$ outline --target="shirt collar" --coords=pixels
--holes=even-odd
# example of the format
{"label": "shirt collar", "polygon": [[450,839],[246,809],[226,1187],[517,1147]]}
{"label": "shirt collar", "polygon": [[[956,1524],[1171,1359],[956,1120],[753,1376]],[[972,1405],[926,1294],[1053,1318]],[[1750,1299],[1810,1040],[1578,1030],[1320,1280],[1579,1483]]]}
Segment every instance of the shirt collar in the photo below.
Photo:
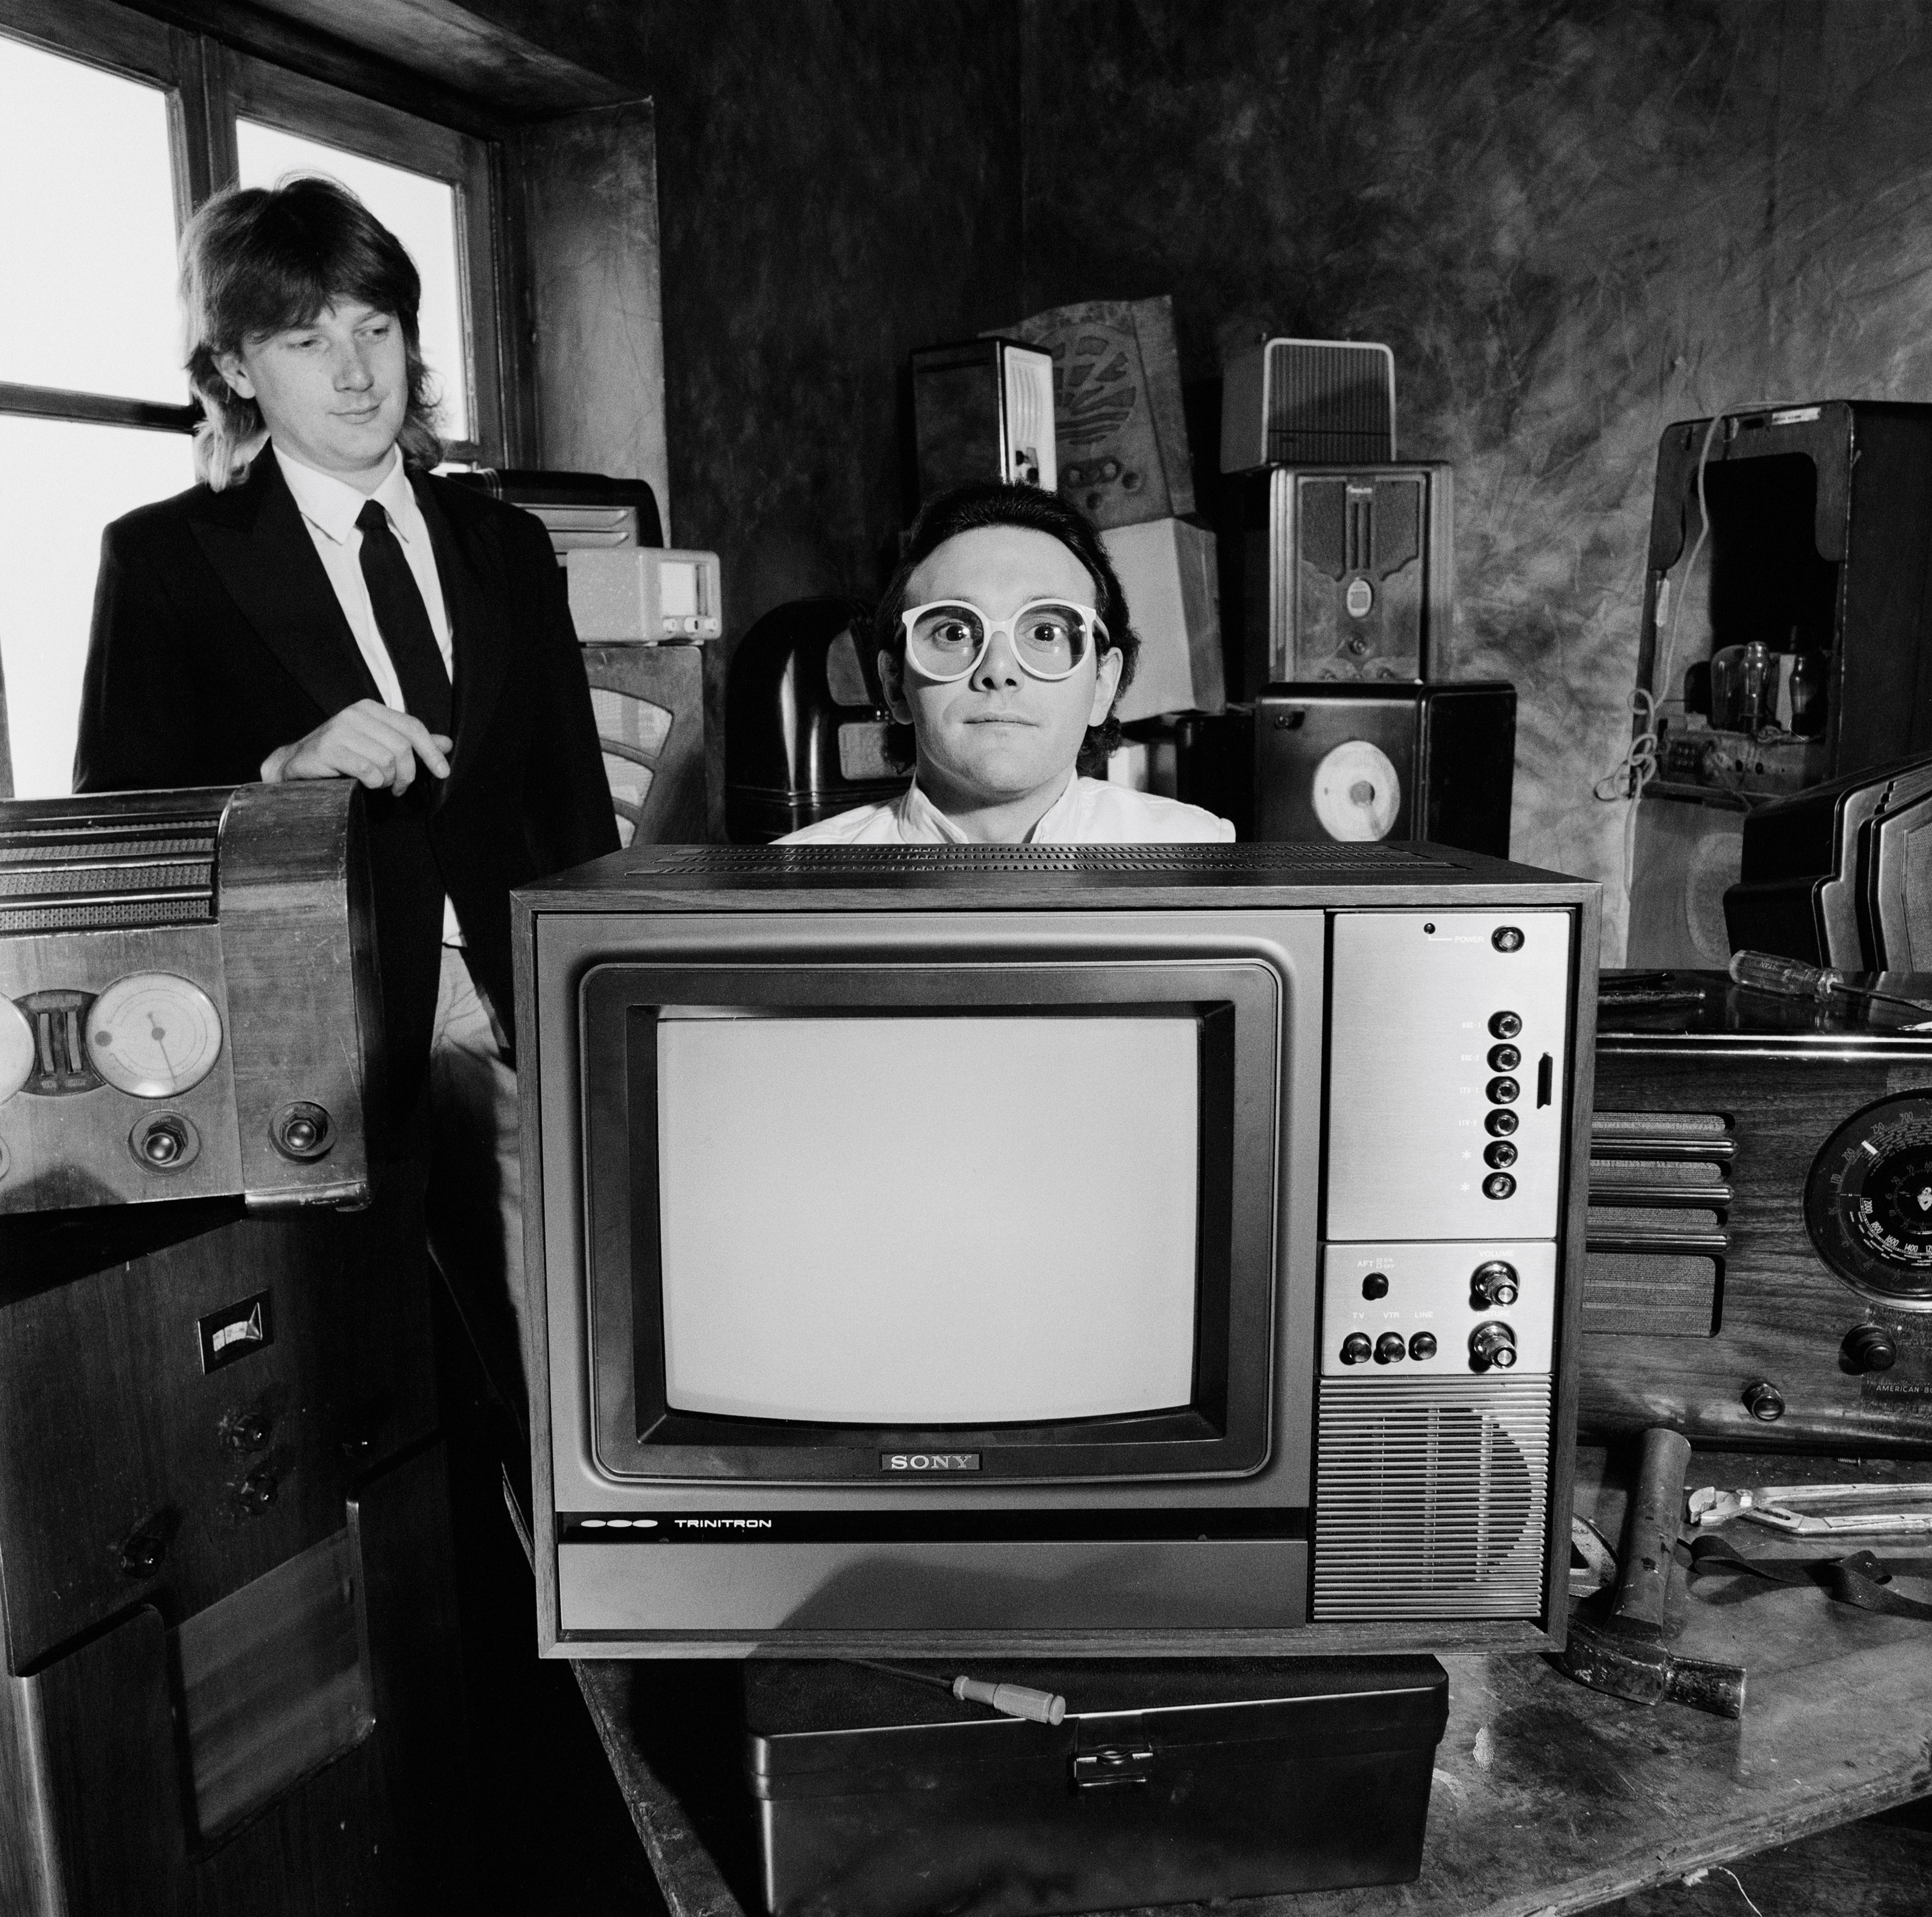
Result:
{"label": "shirt collar", "polygon": [[274,454],[302,514],[337,544],[346,544],[364,506],[370,496],[385,508],[396,532],[406,540],[417,524],[414,499],[399,448],[392,448],[390,467],[374,494],[368,495],[334,476],[308,466],[277,446]]}
{"label": "shirt collar", "polygon": [[[962,830],[924,794],[915,779],[897,802],[902,839],[908,842],[936,838],[952,843],[970,843]],[[1062,827],[1074,808],[1078,781],[1076,769],[1070,771],[1064,788],[1028,834],[1026,842],[1057,842],[1056,827]]]}

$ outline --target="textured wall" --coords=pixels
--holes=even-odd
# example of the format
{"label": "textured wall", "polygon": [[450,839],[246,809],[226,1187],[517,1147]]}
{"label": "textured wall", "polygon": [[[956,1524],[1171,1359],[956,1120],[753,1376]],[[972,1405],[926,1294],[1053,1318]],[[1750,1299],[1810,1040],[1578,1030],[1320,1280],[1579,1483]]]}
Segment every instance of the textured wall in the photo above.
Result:
{"label": "textured wall", "polygon": [[1018,56],[1016,0],[587,0],[566,8],[539,0],[466,0],[472,10],[653,97],[656,118],[668,442],[676,541],[721,550],[728,622],[734,637],[770,605],[812,592],[877,590],[880,560],[902,523],[897,384],[910,350],[1010,320],[1019,310]]}
{"label": "textured wall", "polygon": [[1612,882],[1610,956],[1620,950],[1622,806],[1594,802],[1589,790],[1626,744],[1656,437],[1664,423],[1759,397],[1932,398],[1932,330],[1921,317],[1932,280],[1932,14],[1903,0],[1372,0],[1345,8],[1172,0],[1022,0],[1026,310],[1079,298],[1174,295],[1186,377],[1214,376],[1226,353],[1269,332],[1386,340],[1396,351],[1402,452],[1456,463],[1460,624],[1456,676],[1508,676],[1520,691],[1516,855]]}

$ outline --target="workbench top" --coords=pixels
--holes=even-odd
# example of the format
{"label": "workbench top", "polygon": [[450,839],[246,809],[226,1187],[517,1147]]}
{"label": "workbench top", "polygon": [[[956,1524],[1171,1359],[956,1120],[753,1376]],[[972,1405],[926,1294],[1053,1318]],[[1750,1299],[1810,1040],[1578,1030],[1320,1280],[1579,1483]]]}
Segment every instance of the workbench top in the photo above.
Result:
{"label": "workbench top", "polygon": [[[1426,1910],[1432,1917],[1559,1917],[1932,1792],[1932,1624],[1834,1604],[1822,1591],[1730,1576],[1696,1580],[1676,1652],[1747,1667],[1749,1696],[1741,1723],[1670,1703],[1647,1708],[1584,1689],[1538,1655],[1448,1655],[1450,1716],[1437,1760],[1422,1875],[1414,1884],[1216,1904],[1248,1917],[1368,1917]],[[647,1666],[610,1661],[579,1666],[582,1688],[674,1917],[739,1917],[747,1908],[728,1886],[686,1808],[644,1755],[664,1728],[646,1721],[652,1684]],[[1622,1521],[1621,1460],[1580,1453],[1576,1507],[1616,1540]],[[1786,1459],[1700,1454],[1691,1468],[1695,1484],[1790,1483],[1818,1473]],[[1758,1527],[1733,1523],[1724,1533],[1747,1553],[1813,1557],[1846,1556],[1868,1540],[1783,1540]],[[1926,1540],[1870,1540],[1880,1557],[1932,1558]],[[1932,1463],[1878,1467],[1901,1480],[1932,1478]],[[1900,1578],[1900,1594],[1932,1600],[1932,1578]],[[1168,1917],[1208,1917],[1209,1905],[1164,1906]],[[1835,1474],[1857,1478],[1862,1468],[1846,1463]]]}

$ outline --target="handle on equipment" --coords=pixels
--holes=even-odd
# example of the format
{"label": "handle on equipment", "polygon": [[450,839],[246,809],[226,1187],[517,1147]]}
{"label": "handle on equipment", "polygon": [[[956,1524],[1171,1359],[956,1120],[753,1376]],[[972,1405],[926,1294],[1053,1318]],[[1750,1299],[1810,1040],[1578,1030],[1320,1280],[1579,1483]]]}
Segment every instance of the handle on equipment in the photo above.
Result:
{"label": "handle on equipment", "polygon": [[1629,1636],[1656,1640],[1664,1635],[1665,1610],[1691,1446],[1682,1435],[1665,1426],[1654,1426],[1643,1433],[1638,1477],[1626,1516],[1617,1582],[1608,1615],[1612,1628]]}

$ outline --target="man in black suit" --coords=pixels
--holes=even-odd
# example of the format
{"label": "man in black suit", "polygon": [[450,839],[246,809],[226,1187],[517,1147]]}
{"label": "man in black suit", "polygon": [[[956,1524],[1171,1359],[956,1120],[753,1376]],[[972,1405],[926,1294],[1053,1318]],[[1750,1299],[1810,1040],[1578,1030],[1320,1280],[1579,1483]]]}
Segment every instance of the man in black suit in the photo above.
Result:
{"label": "man in black suit", "polygon": [[[493,1370],[516,1370],[512,1307],[521,1310],[508,892],[515,886],[616,848],[616,828],[563,580],[542,526],[531,516],[429,473],[441,453],[417,329],[419,280],[403,248],[347,190],[324,178],[297,178],[274,190],[230,190],[201,210],[183,241],[191,380],[208,416],[196,442],[202,485],[118,520],[105,532],[76,757],[76,792],[349,776],[365,785],[392,1115],[434,1136],[431,1239]],[[495,1217],[478,1230],[477,1180],[496,1183]]]}

